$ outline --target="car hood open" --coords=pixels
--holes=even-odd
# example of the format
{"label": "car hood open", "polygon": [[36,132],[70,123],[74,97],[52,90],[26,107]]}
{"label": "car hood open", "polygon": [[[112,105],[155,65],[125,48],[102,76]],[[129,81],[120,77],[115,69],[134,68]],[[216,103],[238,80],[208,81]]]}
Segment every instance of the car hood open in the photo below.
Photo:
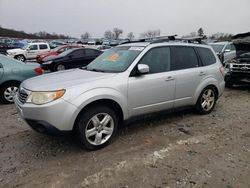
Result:
{"label": "car hood open", "polygon": [[72,69],[70,70],[53,73],[51,73],[36,77],[29,79],[23,82],[21,86],[22,87],[31,91],[51,91],[69,88],[69,87],[73,87],[77,85],[86,84],[84,83],[88,84],[91,82],[98,80],[107,78],[112,77],[116,75],[115,73],[105,73],[90,71],[79,69]]}

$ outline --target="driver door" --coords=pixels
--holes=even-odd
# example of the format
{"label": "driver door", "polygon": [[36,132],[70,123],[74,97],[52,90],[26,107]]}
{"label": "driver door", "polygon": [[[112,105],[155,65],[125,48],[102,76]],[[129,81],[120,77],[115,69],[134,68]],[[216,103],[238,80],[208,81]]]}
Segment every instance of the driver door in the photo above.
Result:
{"label": "driver door", "polygon": [[32,46],[31,44],[27,50],[27,59],[31,59],[36,58],[36,57],[38,54],[37,55],[38,51],[38,45],[37,44],[33,44]]}
{"label": "driver door", "polygon": [[174,108],[173,107],[175,95],[175,79],[172,74],[170,70],[170,47],[160,47],[152,49],[143,56],[139,63],[140,64],[145,64],[149,66],[149,73],[142,75],[130,75],[128,82],[128,104],[130,111],[130,115],[133,116]]}

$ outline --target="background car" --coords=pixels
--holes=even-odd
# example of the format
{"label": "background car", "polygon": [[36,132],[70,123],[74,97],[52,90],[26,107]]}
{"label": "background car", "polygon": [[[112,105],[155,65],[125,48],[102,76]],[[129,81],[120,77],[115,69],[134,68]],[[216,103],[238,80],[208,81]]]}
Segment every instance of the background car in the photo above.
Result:
{"label": "background car", "polygon": [[42,74],[42,70],[38,64],[34,63],[29,63],[27,64],[8,57],[0,54],[0,101],[3,103],[13,103],[13,98],[16,94],[18,91],[20,83],[26,79]]}
{"label": "background car", "polygon": [[65,46],[60,46],[53,49],[48,52],[45,52],[37,56],[36,59],[37,62],[40,63],[44,62],[44,58],[51,56],[57,56],[63,52],[70,49],[75,48],[82,48],[85,46],[79,45],[63,45]]}
{"label": "background car", "polygon": [[38,42],[36,43],[29,43],[22,48],[7,50],[8,56],[10,56],[20,61],[24,61],[23,62],[27,60],[34,59],[40,54],[45,52],[50,51],[50,47],[48,43],[42,42]]}
{"label": "background car", "polygon": [[223,64],[224,65],[231,60],[232,60],[236,58],[236,49],[233,43],[231,42],[219,42],[215,43],[210,43],[210,44],[220,59]]}
{"label": "background car", "polygon": [[76,68],[82,67],[87,65],[91,62],[102,53],[102,51],[94,49],[86,48],[81,48],[79,49],[71,49],[64,52],[59,55],[58,56],[47,61],[42,63],[41,65],[42,69],[46,70],[55,71],[59,71],[67,69]]}

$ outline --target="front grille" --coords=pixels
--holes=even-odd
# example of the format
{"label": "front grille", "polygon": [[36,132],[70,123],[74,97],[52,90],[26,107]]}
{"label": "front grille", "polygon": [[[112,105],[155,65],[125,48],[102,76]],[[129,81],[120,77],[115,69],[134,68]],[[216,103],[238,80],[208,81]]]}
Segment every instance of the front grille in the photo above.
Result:
{"label": "front grille", "polygon": [[250,73],[250,64],[233,64],[231,68],[232,72],[239,72],[246,73]]}
{"label": "front grille", "polygon": [[20,88],[20,89],[17,95],[19,101],[23,104],[26,102],[28,96],[27,92],[23,89]]}

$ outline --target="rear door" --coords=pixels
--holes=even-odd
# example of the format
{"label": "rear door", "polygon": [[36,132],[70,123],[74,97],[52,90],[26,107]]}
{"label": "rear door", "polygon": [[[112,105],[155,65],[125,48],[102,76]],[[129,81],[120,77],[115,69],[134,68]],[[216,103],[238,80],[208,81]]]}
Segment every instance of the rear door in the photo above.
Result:
{"label": "rear door", "polygon": [[49,50],[49,46],[46,44],[39,44],[39,52],[38,50],[37,55],[39,55],[45,52],[48,52]]}
{"label": "rear door", "polygon": [[177,107],[188,105],[192,105],[193,99],[195,92],[201,81],[206,75],[206,68],[202,67],[196,52],[194,48],[186,46],[174,46],[172,47],[171,48],[171,69],[173,74],[173,78],[174,76],[176,80],[176,89],[174,106]]}

